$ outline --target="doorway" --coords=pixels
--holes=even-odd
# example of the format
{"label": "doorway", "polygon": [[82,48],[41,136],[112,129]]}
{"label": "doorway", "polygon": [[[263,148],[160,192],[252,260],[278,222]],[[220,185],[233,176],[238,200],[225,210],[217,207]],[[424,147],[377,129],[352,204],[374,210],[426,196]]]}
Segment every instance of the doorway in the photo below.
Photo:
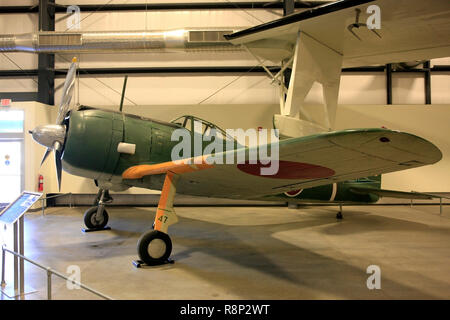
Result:
{"label": "doorway", "polygon": [[0,113],[0,206],[7,204],[14,200],[24,189],[24,111],[20,110],[1,110]]}

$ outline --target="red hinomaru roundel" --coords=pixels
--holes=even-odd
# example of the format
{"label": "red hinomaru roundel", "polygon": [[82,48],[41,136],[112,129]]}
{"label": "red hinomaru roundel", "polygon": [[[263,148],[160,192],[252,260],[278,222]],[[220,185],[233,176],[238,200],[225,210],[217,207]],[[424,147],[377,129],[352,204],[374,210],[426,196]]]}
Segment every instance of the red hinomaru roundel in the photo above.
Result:
{"label": "red hinomaru roundel", "polygon": [[237,165],[237,168],[242,171],[249,174],[264,177],[278,179],[311,179],[326,178],[331,176],[335,174],[335,171],[331,169],[322,166],[305,163],[287,161],[279,160],[279,169],[277,173],[273,175],[261,175],[261,168],[268,168],[272,164],[263,164],[259,162],[255,164],[251,164],[247,161],[244,163]]}

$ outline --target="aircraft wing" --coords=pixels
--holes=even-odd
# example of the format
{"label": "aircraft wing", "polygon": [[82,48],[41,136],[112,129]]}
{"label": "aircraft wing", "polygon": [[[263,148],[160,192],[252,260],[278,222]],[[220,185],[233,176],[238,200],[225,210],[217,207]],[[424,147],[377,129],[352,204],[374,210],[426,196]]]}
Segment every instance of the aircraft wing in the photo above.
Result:
{"label": "aircraft wing", "polygon": [[363,187],[351,187],[349,190],[354,193],[364,195],[374,194],[382,197],[386,197],[406,199],[430,200],[434,198],[440,198],[434,195],[416,192],[406,192],[391,190],[373,188]]}
{"label": "aircraft wing", "polygon": [[[295,45],[298,32],[304,33],[343,56],[343,67],[352,67],[437,58],[450,56],[450,0],[434,0],[430,1],[412,0],[342,0],[304,11],[292,14],[288,16],[225,36],[227,40],[236,45],[244,45],[257,55],[268,60],[277,61],[285,60],[291,56]],[[381,29],[375,29],[375,33],[366,27],[352,28],[351,24],[356,23],[356,14],[355,9],[361,9],[359,23],[365,23],[372,14],[367,12],[367,8],[372,5],[380,7]]]}
{"label": "aircraft wing", "polygon": [[[178,193],[183,194],[227,198],[246,199],[304,188],[308,188],[326,184],[412,168],[434,163],[443,158],[440,150],[430,142],[414,135],[380,128],[381,129],[358,129],[329,132],[308,136],[283,140],[279,142],[279,171],[274,175],[262,175],[260,169],[271,165],[243,163],[239,164],[209,164],[205,162],[212,155],[204,155],[198,164],[189,164],[188,159],[181,161],[156,164],[147,164],[137,165],[129,168],[122,173],[122,177],[127,184],[133,185],[133,180],[145,181],[144,177],[172,172],[180,176],[176,189]],[[224,158],[227,153],[237,153],[234,149],[223,154]]]}

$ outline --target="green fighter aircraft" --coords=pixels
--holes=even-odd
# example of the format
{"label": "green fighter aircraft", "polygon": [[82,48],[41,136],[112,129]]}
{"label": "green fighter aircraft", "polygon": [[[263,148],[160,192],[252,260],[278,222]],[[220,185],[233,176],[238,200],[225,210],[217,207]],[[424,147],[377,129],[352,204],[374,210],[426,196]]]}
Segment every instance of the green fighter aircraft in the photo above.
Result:
{"label": "green fighter aircraft", "polygon": [[[39,126],[31,132],[35,141],[47,147],[43,161],[54,150],[58,182],[60,186],[62,169],[71,174],[95,180],[100,190],[98,205],[85,212],[84,222],[89,229],[101,229],[107,225],[108,215],[104,207],[108,190],[119,191],[134,187],[162,190],[152,229],[142,235],[138,242],[138,253],[141,260],[150,265],[164,263],[170,257],[172,246],[167,228],[178,221],[173,205],[175,193],[198,196],[238,199],[258,199],[292,201],[314,200],[334,202],[375,202],[379,196],[394,195],[410,198],[410,194],[380,189],[381,174],[433,164],[443,158],[440,150],[430,142],[412,134],[381,128],[370,128],[333,131],[330,122],[327,130],[282,139],[277,143],[247,147],[232,140],[233,149],[206,151],[208,143],[201,137],[214,128],[228,144],[233,138],[213,124],[191,116],[184,116],[169,123],[128,114],[82,106],[71,111],[69,107],[74,84],[76,64],[72,63],[66,79],[56,124]],[[284,61],[283,69],[272,79],[282,84],[278,77],[287,66],[293,69],[283,106],[283,116],[292,117],[298,112],[297,108],[314,81],[322,82],[329,118],[333,118],[337,101],[340,71],[343,66],[361,66],[391,62],[419,60],[450,56],[449,48],[450,28],[445,13],[450,13],[448,1],[436,1],[432,7],[422,1],[412,0],[413,5],[398,5],[398,1],[345,0],[298,13],[258,26],[225,36],[233,44],[246,46],[255,56]],[[376,34],[353,27],[350,33],[346,30],[348,25],[354,26],[355,9],[367,3],[379,6],[383,13],[382,27]],[[173,159],[172,154],[179,142],[171,139],[175,131],[185,133],[194,141],[201,141],[200,153],[185,153],[178,159]],[[253,161],[210,161],[211,159],[236,160],[242,152],[247,155],[265,148],[271,151],[277,149],[278,157],[269,163],[263,157]],[[277,170],[268,175],[262,173],[276,161]],[[202,131],[195,130],[195,123],[201,123]],[[356,12],[358,22],[360,12],[367,12],[364,8]],[[418,19],[422,16],[435,18]]]}

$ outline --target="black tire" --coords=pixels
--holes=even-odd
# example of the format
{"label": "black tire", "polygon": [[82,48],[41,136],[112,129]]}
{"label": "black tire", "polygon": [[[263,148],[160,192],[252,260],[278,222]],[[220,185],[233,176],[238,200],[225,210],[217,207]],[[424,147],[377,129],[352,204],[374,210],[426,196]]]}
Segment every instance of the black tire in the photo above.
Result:
{"label": "black tire", "polygon": [[336,215],[336,219],[341,220],[343,219],[343,216],[341,212],[338,212]]}
{"label": "black tire", "polygon": [[109,216],[105,208],[103,211],[102,217],[102,221],[98,221],[95,219],[97,212],[97,207],[91,207],[85,212],[84,217],[84,222],[87,228],[92,229],[102,229],[107,225],[109,218]]}
{"label": "black tire", "polygon": [[140,258],[145,264],[150,265],[159,265],[167,262],[172,250],[172,243],[170,237],[165,233],[156,230],[152,230],[143,234],[139,240],[137,246],[138,254]]}

